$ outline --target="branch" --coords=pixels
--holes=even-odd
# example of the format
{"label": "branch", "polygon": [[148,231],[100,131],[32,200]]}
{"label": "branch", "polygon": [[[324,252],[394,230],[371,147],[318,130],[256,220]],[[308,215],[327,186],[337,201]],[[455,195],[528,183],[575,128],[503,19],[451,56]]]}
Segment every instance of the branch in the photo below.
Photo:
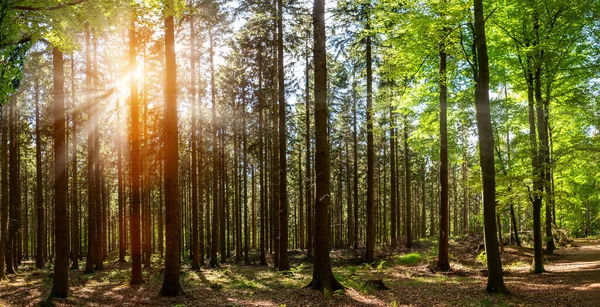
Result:
{"label": "branch", "polygon": [[89,1],[87,0],[76,0],[73,2],[61,3],[55,6],[47,7],[43,7],[21,6],[18,5],[11,7],[11,9],[29,11],[47,11],[58,10],[66,7],[73,6]]}

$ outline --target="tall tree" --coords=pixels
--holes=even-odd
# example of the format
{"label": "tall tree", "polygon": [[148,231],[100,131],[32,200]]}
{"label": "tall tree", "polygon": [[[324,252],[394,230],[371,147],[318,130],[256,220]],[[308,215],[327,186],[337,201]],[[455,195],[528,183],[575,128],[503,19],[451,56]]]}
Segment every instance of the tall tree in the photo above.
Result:
{"label": "tall tree", "polygon": [[44,266],[43,251],[43,246],[44,242],[42,238],[45,238],[44,227],[43,186],[41,152],[42,146],[41,142],[40,103],[39,90],[40,92],[40,84],[39,79],[37,76],[34,81],[35,91],[35,127],[36,134],[35,138],[36,152],[36,185],[35,200],[36,204],[37,226],[36,258],[36,268],[40,269]]}
{"label": "tall tree", "polygon": [[69,262],[69,227],[67,203],[68,183],[67,158],[67,148],[65,143],[66,133],[65,107],[64,104],[64,79],[63,52],[56,47],[52,47],[53,63],[54,105],[53,111],[54,119],[53,123],[54,151],[54,173],[55,177],[54,188],[54,223],[55,221],[54,232],[55,259],[54,268],[53,287],[49,297],[52,298],[67,298],[69,294],[68,278]]}
{"label": "tall tree", "polygon": [[439,55],[440,59],[439,70],[440,112],[440,165],[439,178],[441,190],[440,201],[440,223],[438,249],[438,258],[437,269],[447,272],[450,268],[448,254],[449,220],[448,181],[448,142],[447,119],[447,76],[446,72],[447,62],[447,57],[445,49],[445,43],[441,41]]}
{"label": "tall tree", "polygon": [[131,244],[132,272],[130,284],[139,284],[144,282],[142,276],[142,263],[141,246],[140,229],[141,225],[140,212],[141,197],[140,184],[141,161],[140,150],[140,133],[139,110],[138,81],[135,74],[137,66],[136,55],[137,57],[137,43],[135,23],[136,15],[135,10],[129,28],[129,65],[130,87],[130,109],[131,129],[130,136],[131,190],[131,201],[130,224]]}
{"label": "tall tree", "polygon": [[279,234],[279,254],[278,270],[285,271],[290,269],[287,253],[288,245],[288,210],[287,187],[287,161],[286,154],[287,150],[286,133],[286,113],[285,88],[283,38],[283,0],[277,0],[277,30],[278,76],[279,120],[279,202],[279,216],[280,220],[279,225],[280,229]]}
{"label": "tall tree", "polygon": [[477,54],[477,63],[475,100],[476,106],[476,115],[479,138],[479,145],[481,172],[482,172],[484,219],[484,229],[488,274],[488,282],[486,290],[491,293],[509,293],[503,282],[502,266],[496,234],[496,210],[494,150],[494,140],[491,119],[489,99],[489,64],[485,31],[485,25],[482,0],[474,0],[474,9],[475,31]]}
{"label": "tall tree", "polygon": [[[77,148],[78,144],[77,139],[77,122],[78,118],[77,116],[78,112],[76,104],[75,83],[75,60],[74,53],[72,53],[71,60],[71,103],[72,109],[71,113],[72,129],[72,178],[71,213],[71,248],[72,246],[71,254],[72,264],[71,269],[79,270],[79,256],[80,252],[79,237],[79,228],[78,191],[77,185],[78,179]],[[40,189],[38,196],[41,198],[42,193]],[[38,183],[41,189],[41,179]],[[37,163],[37,152],[36,154],[36,165]],[[43,209],[37,212],[43,212]],[[40,207],[43,204],[39,203]]]}
{"label": "tall tree", "polygon": [[166,296],[176,296],[183,293],[179,280],[180,266],[180,248],[181,240],[180,236],[181,216],[178,193],[178,129],[177,106],[177,90],[175,49],[174,26],[174,18],[175,8],[173,0],[167,0],[165,4],[165,18],[164,22],[165,30],[165,49],[166,71],[165,102],[163,137],[164,147],[164,178],[166,210],[166,249],[164,279],[160,294]]}
{"label": "tall tree", "polygon": [[[84,271],[87,275],[94,272],[94,264],[96,240],[96,198],[94,178],[95,178],[94,155],[94,144],[93,129],[89,129],[87,136],[87,170],[88,202],[87,237],[87,249],[86,266]],[[94,111],[94,104],[93,99],[94,95],[92,87],[91,49],[91,32],[88,24],[86,23],[85,31],[86,67],[85,71],[86,77],[86,81],[85,92],[87,116],[88,125],[93,125]]]}
{"label": "tall tree", "polygon": [[367,17],[366,26],[367,35],[365,40],[366,44],[366,63],[367,85],[367,114],[366,118],[367,124],[367,192],[366,217],[367,221],[366,230],[366,248],[365,261],[369,263],[374,262],[375,229],[374,210],[375,203],[374,196],[374,150],[373,127],[373,120],[372,85],[373,81],[372,64],[372,42],[370,30],[370,8],[366,10]]}
{"label": "tall tree", "polygon": [[192,197],[191,201],[192,211],[192,269],[196,270],[200,268],[199,249],[199,238],[198,215],[198,194],[197,161],[197,148],[196,125],[197,120],[196,101],[196,74],[195,70],[196,66],[196,60],[194,16],[190,16],[189,22],[190,28],[190,67],[191,83],[190,89],[192,98],[191,103],[191,111],[192,115],[191,122],[191,172],[191,179]]}
{"label": "tall tree", "polygon": [[340,290],[344,288],[336,279],[332,272],[328,248],[329,229],[328,224],[329,217],[328,212],[330,201],[330,191],[329,182],[330,178],[329,163],[329,149],[327,127],[327,76],[325,12],[325,0],[314,0],[313,13],[313,38],[314,44],[313,48],[314,68],[315,129],[316,143],[315,161],[316,181],[314,245],[315,250],[313,272],[313,279],[307,287],[321,291],[325,289],[332,291]]}

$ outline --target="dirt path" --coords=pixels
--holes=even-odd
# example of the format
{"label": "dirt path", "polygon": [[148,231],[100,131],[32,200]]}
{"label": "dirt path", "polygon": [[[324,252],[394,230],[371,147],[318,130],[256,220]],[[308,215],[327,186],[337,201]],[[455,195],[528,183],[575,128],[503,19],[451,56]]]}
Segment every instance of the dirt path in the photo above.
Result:
{"label": "dirt path", "polygon": [[556,251],[556,256],[547,257],[548,262],[544,265],[547,272],[540,275],[533,275],[528,272],[528,267],[524,270],[519,270],[516,274],[507,276],[507,283],[516,296],[534,305],[561,306],[600,306],[600,239],[576,239],[574,248],[564,248]]}

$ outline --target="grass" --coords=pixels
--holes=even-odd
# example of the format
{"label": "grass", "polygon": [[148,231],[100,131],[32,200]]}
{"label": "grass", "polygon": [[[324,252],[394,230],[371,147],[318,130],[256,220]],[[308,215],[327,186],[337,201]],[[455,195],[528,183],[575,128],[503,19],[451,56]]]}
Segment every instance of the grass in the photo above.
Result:
{"label": "grass", "polygon": [[420,264],[423,259],[422,255],[418,253],[408,253],[410,254],[405,254],[396,256],[394,260],[396,264],[413,266],[416,265]]}

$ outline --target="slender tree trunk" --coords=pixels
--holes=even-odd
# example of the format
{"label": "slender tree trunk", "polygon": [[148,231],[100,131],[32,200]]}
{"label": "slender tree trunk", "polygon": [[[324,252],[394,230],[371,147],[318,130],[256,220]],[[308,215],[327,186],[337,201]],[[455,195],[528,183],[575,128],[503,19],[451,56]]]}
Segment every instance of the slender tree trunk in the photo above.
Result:
{"label": "slender tree trunk", "polygon": [[[248,162],[247,155],[248,151],[247,142],[247,125],[246,120],[247,112],[246,89],[246,85],[244,82],[242,98],[243,99],[242,112],[242,125],[243,133],[242,131],[243,153],[243,166],[242,170],[243,174],[243,196],[244,218],[244,264],[250,264],[249,255],[250,236],[248,224]],[[254,207],[254,199],[252,199],[252,207]],[[254,197],[254,191],[251,196]]]}
{"label": "slender tree trunk", "polygon": [[[100,155],[99,116],[98,99],[94,97],[93,110],[94,114],[93,119],[93,129],[92,136],[94,144],[94,153],[94,167],[95,169],[93,182],[95,186],[94,190],[95,206],[95,224],[96,237],[94,243],[94,270],[102,270],[104,266],[103,262],[104,258],[103,246],[104,238],[103,215],[103,207],[101,189],[101,176],[102,178]],[[100,84],[99,85],[97,52],[97,34],[95,34],[92,41],[93,45],[93,72],[92,76],[93,88],[97,94],[98,93]]]}
{"label": "slender tree trunk", "polygon": [[6,274],[16,274],[17,267],[17,263],[16,259],[18,254],[17,247],[18,215],[18,210],[17,206],[19,201],[18,184],[18,170],[17,165],[18,161],[17,157],[15,112],[16,106],[16,94],[11,97],[9,104],[9,135],[10,145],[8,158],[10,167],[9,170],[9,188],[8,195],[10,202],[9,201],[8,230],[8,241],[6,247]]}
{"label": "slender tree trunk", "polygon": [[[372,70],[372,49],[371,38],[370,34],[366,38],[366,58],[367,80],[367,114],[366,118],[367,124],[367,204],[366,206],[367,210],[366,217],[367,223],[366,228],[367,232],[366,239],[366,246],[365,261],[368,263],[374,262],[375,229],[374,210],[374,153],[373,126],[372,86],[373,81]],[[366,28],[367,32],[370,30],[370,18],[367,16]]]}
{"label": "slender tree trunk", "polygon": [[190,23],[191,35],[190,39],[191,43],[190,48],[190,66],[191,84],[190,88],[192,99],[191,103],[192,105],[191,111],[192,115],[191,121],[191,160],[191,179],[192,197],[191,201],[192,211],[192,270],[197,270],[200,268],[199,247],[199,236],[198,213],[198,193],[197,170],[197,142],[196,129],[197,113],[196,109],[197,104],[196,97],[196,58],[194,16],[190,16]]}
{"label": "slender tree trunk", "polygon": [[180,268],[180,237],[181,215],[178,197],[178,156],[179,152],[178,139],[177,96],[176,63],[173,13],[174,7],[173,0],[168,0],[165,4],[166,17],[164,21],[165,31],[165,56],[166,64],[165,68],[166,72],[165,103],[163,135],[164,174],[165,179],[164,183],[166,207],[166,248],[164,278],[160,293],[163,296],[176,296],[183,293],[179,280]]}
{"label": "slender tree trunk", "polygon": [[67,298],[69,294],[68,278],[69,264],[69,230],[67,202],[68,185],[67,162],[67,150],[65,142],[66,126],[64,100],[64,79],[63,54],[58,48],[54,47],[53,54],[54,113],[53,133],[54,139],[54,172],[55,176],[54,191],[54,198],[55,202],[54,213],[55,231],[54,235],[55,255],[53,286],[52,290],[50,294],[50,298]]}
{"label": "slender tree trunk", "polygon": [[391,196],[390,204],[391,206],[390,210],[391,218],[391,247],[394,251],[397,247],[397,233],[395,230],[397,227],[397,206],[396,208],[397,200],[396,188],[397,182],[396,164],[395,145],[396,140],[395,129],[395,117],[392,106],[390,109],[390,166]]}
{"label": "slender tree trunk", "polygon": [[35,92],[35,101],[36,105],[35,114],[35,123],[36,127],[35,130],[36,134],[35,138],[36,150],[36,188],[35,197],[37,217],[37,231],[36,254],[36,268],[42,269],[44,265],[43,254],[43,250],[44,226],[43,190],[42,175],[41,148],[42,147],[41,140],[41,128],[39,98],[40,87],[39,80],[36,76],[34,80]]}
{"label": "slender tree trunk", "polygon": [[[127,234],[125,230],[125,195],[123,178],[122,153],[122,146],[121,140],[123,137],[120,132],[117,141],[117,181],[118,203],[119,243],[119,262],[125,262],[126,246],[125,238]],[[121,126],[120,109],[120,104],[117,100],[117,123]]]}
{"label": "slender tree trunk", "polygon": [[315,167],[316,175],[315,229],[314,246],[315,250],[313,272],[313,278],[308,287],[322,291],[326,289],[330,291],[336,291],[344,288],[336,279],[332,272],[328,248],[328,209],[330,202],[330,196],[329,181],[330,177],[329,164],[329,150],[327,128],[327,74],[326,55],[325,0],[314,0],[313,12],[314,45],[313,49],[315,73],[314,91],[315,103],[315,124],[316,146]]}
{"label": "slender tree trunk", "polygon": [[551,174],[549,150],[548,131],[548,104],[544,102],[537,106],[538,132],[540,139],[540,147],[541,158],[544,176],[542,180],[544,184],[545,196],[545,232],[546,248],[545,253],[548,255],[552,255],[556,247],[555,247],[552,230],[552,205],[554,201],[551,186]]}
{"label": "slender tree trunk", "polygon": [[135,76],[136,67],[137,43],[135,21],[132,21],[129,30],[129,63],[130,87],[130,107],[131,129],[130,138],[131,188],[131,207],[130,224],[131,244],[132,272],[130,284],[140,284],[144,282],[142,275],[142,263],[140,229],[141,224],[140,217],[141,194],[140,187],[141,160],[140,149],[140,130],[139,113],[138,90],[138,81]]}
{"label": "slender tree trunk", "polygon": [[406,114],[404,120],[404,160],[405,182],[405,211],[406,247],[408,248],[412,248],[412,222],[411,193],[411,189],[410,152],[408,146],[408,119]]}
{"label": "slender tree trunk", "polygon": [[440,178],[441,193],[440,202],[440,224],[438,248],[438,260],[437,269],[447,272],[450,268],[448,254],[449,220],[448,181],[448,142],[447,119],[447,86],[446,61],[447,56],[445,50],[445,44],[442,42],[440,46],[439,86],[440,90]]}
{"label": "slender tree trunk", "polygon": [[357,86],[355,73],[353,73],[352,93],[353,105],[353,199],[354,219],[353,223],[354,227],[353,242],[353,248],[358,250],[358,230],[359,226],[358,219],[358,149],[357,126],[357,97],[356,88]]}
{"label": "slender tree trunk", "polygon": [[486,254],[487,256],[488,278],[487,291],[491,293],[508,293],[503,281],[502,268],[501,260],[495,235],[496,229],[495,173],[494,158],[494,140],[491,122],[491,117],[489,99],[489,69],[484,17],[482,0],[474,0],[474,8],[475,30],[477,49],[478,68],[476,84],[476,116],[479,135],[480,161],[483,180],[484,224]]}
{"label": "slender tree trunk", "polygon": [[261,233],[260,236],[260,265],[267,265],[266,258],[266,222],[267,217],[266,214],[266,202],[265,179],[265,166],[264,141],[265,133],[264,131],[263,114],[264,103],[262,83],[263,78],[262,55],[262,42],[258,42],[257,54],[258,74],[258,110],[259,116],[258,120],[259,138],[259,153],[260,175],[260,209],[261,213],[260,228]]}
{"label": "slender tree trunk", "polygon": [[279,145],[278,143],[279,155],[279,216],[280,220],[279,225],[280,229],[279,234],[279,255],[278,270],[285,271],[290,269],[288,261],[287,251],[289,243],[288,240],[288,210],[287,187],[287,162],[286,153],[287,149],[286,134],[286,113],[285,90],[284,67],[283,34],[283,7],[282,0],[277,0],[278,15],[277,22],[278,32],[277,30],[278,44],[278,71],[279,125]]}
{"label": "slender tree trunk", "polygon": [[210,72],[212,112],[212,161],[213,165],[212,168],[213,176],[212,181],[213,195],[212,199],[213,203],[212,224],[212,230],[210,266],[213,267],[217,267],[218,265],[217,255],[219,235],[218,228],[219,230],[219,211],[220,213],[218,198],[218,171],[219,167],[217,143],[216,95],[214,69],[214,54],[212,36],[212,30],[208,30],[210,49],[209,47],[210,59]]}
{"label": "slender tree trunk", "polygon": [[[8,105],[1,106],[1,129],[2,131],[0,149],[0,174],[1,179],[0,188],[0,267],[0,281],[6,279],[6,261],[7,257],[6,253],[8,241],[7,237],[8,214],[9,201],[8,196],[8,125],[9,109]],[[42,247],[44,235],[39,235],[39,231],[38,234],[37,241],[38,245]],[[43,252],[38,249],[36,255],[36,261],[39,256],[43,260],[42,256]],[[38,216],[38,220],[42,220],[42,228],[44,219]]]}
{"label": "slender tree trunk", "polygon": [[307,34],[305,66],[305,139],[306,155],[305,159],[306,175],[305,183],[306,187],[306,221],[307,233],[306,231],[307,238],[306,242],[307,254],[307,259],[311,259],[313,247],[313,232],[314,228],[313,224],[314,208],[313,209],[314,200],[312,192],[314,188],[312,185],[311,156],[311,141],[310,118],[310,87],[309,72],[310,68],[309,59],[309,48],[308,43],[310,35],[308,29],[306,34]]}
{"label": "slender tree trunk", "polygon": [[[78,181],[77,146],[77,130],[78,112],[76,104],[75,85],[74,53],[71,60],[71,83],[72,113],[71,117],[72,121],[72,185],[71,208],[71,243],[72,249],[71,254],[72,264],[71,269],[79,270],[79,257],[80,253],[79,238],[79,232],[78,223],[79,219],[78,208]],[[41,188],[41,157],[40,159],[40,169],[39,178],[37,182],[40,188],[39,193],[36,189],[37,197],[41,197],[42,193]],[[40,201],[37,206],[42,206],[42,202]],[[36,128],[36,143],[38,133]],[[38,163],[36,151],[36,166]],[[43,210],[43,208],[39,208],[38,213]],[[36,101],[36,110],[38,107]]]}

